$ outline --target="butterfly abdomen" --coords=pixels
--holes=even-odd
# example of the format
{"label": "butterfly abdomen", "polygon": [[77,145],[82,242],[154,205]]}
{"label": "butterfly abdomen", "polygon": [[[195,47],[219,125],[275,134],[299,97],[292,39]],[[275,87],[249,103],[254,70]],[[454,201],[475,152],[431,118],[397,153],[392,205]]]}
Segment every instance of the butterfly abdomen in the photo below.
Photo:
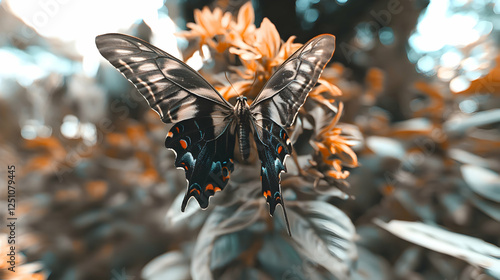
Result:
{"label": "butterfly abdomen", "polygon": [[238,130],[239,148],[240,153],[243,159],[243,160],[247,160],[249,158],[251,149],[249,138],[249,126],[242,123],[240,123],[239,126]]}

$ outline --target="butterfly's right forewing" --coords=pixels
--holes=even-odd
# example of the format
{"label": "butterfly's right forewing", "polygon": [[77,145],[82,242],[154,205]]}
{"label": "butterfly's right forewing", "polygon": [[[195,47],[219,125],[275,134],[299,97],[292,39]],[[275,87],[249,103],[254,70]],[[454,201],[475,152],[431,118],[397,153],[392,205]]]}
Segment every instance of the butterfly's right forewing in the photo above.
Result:
{"label": "butterfly's right forewing", "polygon": [[303,105],[308,94],[316,83],[324,68],[332,56],[335,49],[335,38],[333,35],[325,34],[316,37],[312,39],[288,58],[276,71],[267,82],[262,90],[251,105],[251,110],[255,119],[262,119],[266,118],[274,121],[281,126],[286,128],[292,125],[299,109]]}

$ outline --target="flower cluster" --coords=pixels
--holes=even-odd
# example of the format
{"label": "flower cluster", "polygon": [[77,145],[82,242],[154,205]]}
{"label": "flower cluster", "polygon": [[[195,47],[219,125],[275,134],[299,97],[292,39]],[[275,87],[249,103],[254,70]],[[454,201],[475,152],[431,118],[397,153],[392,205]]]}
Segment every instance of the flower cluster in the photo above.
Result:
{"label": "flower cluster", "polygon": [[[279,66],[303,44],[293,42],[296,36],[292,36],[287,40],[283,42],[274,24],[269,19],[264,18],[259,28],[254,25],[254,11],[250,1],[240,8],[236,19],[229,13],[222,13],[221,8],[215,8],[212,12],[208,7],[195,11],[195,23],[186,24],[191,30],[179,34],[179,36],[199,42],[199,50],[204,58],[203,45],[207,46],[216,59],[222,54],[224,64],[228,65],[225,69],[229,69],[236,81],[229,84],[219,84],[215,86],[227,101],[241,93],[252,100]],[[343,170],[343,166],[356,167],[357,163],[356,155],[350,147],[355,141],[348,141],[337,124],[342,112],[342,105],[337,109],[335,104],[336,98],[342,95],[342,91],[334,84],[336,80],[329,78],[320,78],[317,86],[310,92],[308,101],[317,103],[321,109],[325,118],[331,122],[320,129],[316,129],[316,133],[312,140],[313,146],[325,164],[321,172],[335,179],[347,179],[349,171]],[[309,114],[306,110],[302,110],[297,118],[306,118]],[[213,75],[220,75],[220,73],[209,73]],[[311,107],[307,105],[303,108]]]}

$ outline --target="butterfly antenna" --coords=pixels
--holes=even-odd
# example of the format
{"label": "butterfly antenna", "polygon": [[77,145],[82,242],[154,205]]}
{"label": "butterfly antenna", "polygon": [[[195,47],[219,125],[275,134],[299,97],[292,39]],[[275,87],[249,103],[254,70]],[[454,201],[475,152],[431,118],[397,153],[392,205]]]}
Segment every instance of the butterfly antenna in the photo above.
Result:
{"label": "butterfly antenna", "polygon": [[257,78],[257,72],[255,72],[254,75],[253,81],[251,85],[252,88],[253,86],[254,85]]}
{"label": "butterfly antenna", "polygon": [[232,88],[236,93],[240,98],[241,96],[241,94],[237,91],[236,90],[231,82],[228,77],[227,72],[226,70],[224,73],[227,81],[228,81]]}

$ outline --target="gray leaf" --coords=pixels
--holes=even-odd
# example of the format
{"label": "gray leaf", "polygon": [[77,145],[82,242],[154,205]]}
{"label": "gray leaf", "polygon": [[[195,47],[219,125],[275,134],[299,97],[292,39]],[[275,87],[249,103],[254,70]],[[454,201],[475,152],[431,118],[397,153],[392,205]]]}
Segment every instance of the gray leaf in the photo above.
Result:
{"label": "gray leaf", "polygon": [[189,271],[189,263],[185,256],[181,252],[177,251],[172,251],[157,257],[148,263],[143,269],[141,275],[142,278],[148,280],[159,280],[163,279],[176,280],[176,279],[181,280],[188,279],[190,278]]}
{"label": "gray leaf", "polygon": [[178,194],[168,211],[165,218],[165,222],[167,226],[178,226],[179,223],[184,224],[188,222],[188,221],[195,213],[200,212],[201,207],[195,203],[188,203],[188,204],[184,212],[181,211],[181,205],[185,194],[183,192]]}
{"label": "gray leaf", "polygon": [[237,258],[244,251],[248,249],[251,245],[253,240],[252,237],[252,233],[247,231],[238,231],[240,232],[235,232],[221,236],[215,240],[211,254],[211,261],[210,268],[213,272],[216,269],[221,268],[227,265]]}
{"label": "gray leaf", "polygon": [[381,157],[392,157],[401,160],[403,160],[406,154],[406,151],[403,145],[398,141],[390,138],[375,136],[371,136],[366,139],[366,144],[368,148]]}
{"label": "gray leaf", "polygon": [[354,280],[384,280],[393,279],[391,268],[387,261],[383,257],[376,255],[372,253],[368,250],[361,246],[358,246],[359,258],[357,262],[356,269],[353,273],[351,279]]}
{"label": "gray leaf", "polygon": [[356,246],[354,242],[355,233],[355,229],[350,219],[341,210],[326,202],[322,201],[290,202],[288,204],[291,229],[295,241],[293,244],[297,251],[312,261],[322,266],[339,279],[347,279],[351,268],[354,261],[357,256]]}
{"label": "gray leaf", "polygon": [[485,168],[477,166],[471,165],[463,165],[461,168],[462,174],[464,179],[473,191],[487,199],[500,203],[500,175],[497,173]]}
{"label": "gray leaf", "polygon": [[500,273],[500,248],[493,245],[482,240],[465,235],[459,234],[418,222],[399,221],[395,220],[385,223],[379,220],[375,220],[376,224],[397,236],[408,241],[434,251],[449,255],[463,260],[473,265],[484,268],[491,275]]}
{"label": "gray leaf", "polygon": [[471,128],[483,126],[495,123],[500,121],[500,109],[490,109],[492,110],[482,111],[470,116],[465,116],[461,118],[454,118],[449,120],[444,123],[444,130],[449,134],[460,135],[464,134],[467,130]]}
{"label": "gray leaf", "polygon": [[[236,211],[232,211],[228,208],[216,207],[206,221],[200,233],[196,243],[191,264],[191,276],[196,280],[209,280],[214,279],[210,267],[218,267],[221,265],[211,262],[215,261],[211,259],[212,253],[216,239],[223,235],[241,230],[255,223],[259,218],[262,205],[261,200],[251,199],[239,207]],[[218,259],[214,260],[227,262],[227,259]]]}

